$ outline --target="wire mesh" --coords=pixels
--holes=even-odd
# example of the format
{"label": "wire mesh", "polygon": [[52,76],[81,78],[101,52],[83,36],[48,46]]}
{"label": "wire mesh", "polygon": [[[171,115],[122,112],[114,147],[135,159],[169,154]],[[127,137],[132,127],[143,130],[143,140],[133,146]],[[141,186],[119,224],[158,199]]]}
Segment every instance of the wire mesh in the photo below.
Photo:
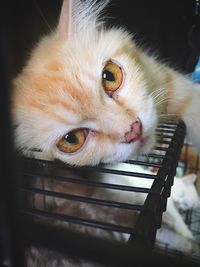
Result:
{"label": "wire mesh", "polygon": [[[20,258],[16,262],[20,262],[20,266],[51,266],[53,261],[57,266],[68,266],[71,261],[72,266],[80,266],[86,262],[90,266],[131,266],[136,263],[143,264],[151,262],[157,264],[185,264],[199,265],[199,256],[189,258],[179,251],[172,249],[165,244],[157,244],[156,235],[161,226],[162,217],[167,205],[167,200],[171,192],[171,188],[178,165],[187,172],[189,160],[185,158],[185,154],[188,149],[188,143],[183,147],[185,135],[185,126],[182,121],[178,122],[171,121],[160,123],[157,129],[157,144],[148,155],[135,158],[121,164],[121,170],[109,165],[77,167],[75,168],[58,161],[49,161],[41,159],[38,151],[36,158],[18,156],[18,162],[19,166],[17,175],[18,179],[16,186],[16,200],[15,211],[19,234],[14,237],[19,238],[20,242],[15,241],[20,252],[16,257]],[[182,214],[196,237],[199,238],[199,210],[193,209]],[[145,179],[148,185],[151,180],[151,186],[135,186],[131,181],[131,185],[124,183],[124,177],[128,177],[132,181],[132,179]],[[105,192],[111,192],[115,195],[129,195],[129,200],[112,198],[108,197]],[[142,166],[143,170],[150,168],[156,170],[153,175],[146,172],[137,171],[136,166]],[[141,194],[144,200],[142,204],[131,200],[138,198],[133,195]],[[11,258],[3,259],[4,266],[9,266]],[[112,176],[112,181],[106,179],[108,175]],[[10,266],[19,266],[14,263]],[[178,160],[182,149],[182,155]],[[101,179],[103,174],[105,179]]]}
{"label": "wire mesh", "polygon": [[[37,246],[58,251],[67,254],[71,254],[75,256],[84,258],[88,251],[88,244],[92,239],[93,256],[96,254],[97,258],[89,256],[89,259],[98,260],[101,264],[118,266],[122,261],[128,264],[136,260],[136,254],[141,256],[141,251],[146,250],[150,251],[154,248],[157,230],[161,227],[162,214],[166,210],[167,198],[170,196],[171,188],[178,163],[180,153],[184,142],[185,134],[185,126],[183,122],[168,121],[160,123],[157,128],[157,144],[148,156],[142,156],[135,158],[123,163],[121,170],[108,165],[104,165],[93,167],[88,166],[76,168],[69,166],[58,161],[53,162],[44,160],[25,157],[20,157],[20,175],[21,179],[20,184],[21,207],[19,211],[24,225],[24,239],[25,247]],[[141,194],[145,195],[143,204],[134,203],[133,201],[128,202],[107,198],[104,190],[115,192],[122,194]],[[124,176],[132,178],[151,180],[153,184],[149,187],[141,187],[124,184],[123,181]],[[102,260],[102,254],[104,250],[104,260],[106,255],[101,242],[109,242],[108,248],[114,251],[121,248],[120,259],[117,257],[112,258],[112,252],[108,253],[106,262]],[[72,251],[73,245],[68,243],[67,234],[84,234],[84,239],[85,245],[81,244],[81,254],[79,246],[82,239],[73,237],[74,243],[75,255]],[[144,168],[153,168],[157,170],[155,174],[149,174],[145,172],[139,172],[132,170],[126,168],[127,164],[133,166],[141,166]],[[114,182],[99,179],[104,174],[113,176]],[[129,249],[124,253],[124,246],[131,247],[131,256],[127,256]],[[156,261],[159,261],[159,256],[156,255]],[[151,255],[152,262],[154,257],[147,252],[147,255]],[[36,154],[40,157],[40,151]],[[101,255],[97,255],[101,249]],[[66,235],[66,239],[62,238]]]}

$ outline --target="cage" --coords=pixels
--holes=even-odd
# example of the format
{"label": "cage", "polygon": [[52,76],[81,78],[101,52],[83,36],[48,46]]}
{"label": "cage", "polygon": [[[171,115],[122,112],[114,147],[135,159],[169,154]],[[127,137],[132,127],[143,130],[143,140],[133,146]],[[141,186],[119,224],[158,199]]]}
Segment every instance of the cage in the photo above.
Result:
{"label": "cage", "polygon": [[[112,166],[82,167],[76,168],[68,166],[60,162],[54,162],[43,160],[39,152],[35,151],[37,158],[27,157],[18,157],[18,181],[15,188],[16,198],[16,210],[11,212],[15,214],[15,230],[14,240],[17,244],[17,253],[15,261],[20,262],[20,266],[58,266],[100,266],[131,266],[137,262],[141,264],[154,263],[177,264],[184,263],[198,265],[200,258],[198,245],[194,250],[189,250],[186,254],[176,248],[171,247],[163,241],[157,240],[156,236],[161,224],[163,213],[166,209],[168,199],[170,196],[178,164],[186,173],[187,169],[184,164],[189,164],[185,157],[189,150],[189,145],[185,144],[183,148],[180,160],[179,159],[185,136],[185,126],[183,122],[165,121],[158,125],[157,132],[158,142],[150,154],[122,163],[120,170]],[[130,194],[130,199],[134,198],[133,194],[144,194],[144,203],[137,204],[132,201],[129,203],[117,200],[110,199],[100,192],[105,189]],[[190,210],[184,213],[186,222],[197,238],[199,234],[199,210]],[[138,187],[123,185],[124,176],[134,179],[152,180],[151,186]],[[97,178],[103,174],[111,174],[114,178],[110,181],[102,181]],[[157,170],[154,174],[147,173],[144,169],[149,167]],[[4,257],[4,266],[9,266],[9,261]],[[143,172],[137,170],[136,166],[142,166]]]}
{"label": "cage", "polygon": [[[106,266],[128,266],[150,264],[171,265],[175,266],[182,264],[189,266],[199,266],[200,259],[198,246],[193,254],[186,254],[182,251],[171,247],[167,243],[158,241],[157,234],[162,225],[161,220],[173,187],[174,179],[178,166],[185,173],[195,172],[199,176],[199,155],[191,145],[185,139],[185,127],[183,122],[171,121],[165,121],[160,124],[157,130],[158,142],[151,154],[124,162],[121,170],[105,166],[99,166],[95,168],[84,167],[75,169],[58,162],[51,162],[43,160],[39,152],[34,151],[38,159],[21,157],[14,154],[12,147],[12,138],[10,127],[8,96],[9,88],[7,76],[9,72],[7,68],[8,42],[2,42],[0,52],[3,59],[0,63],[1,93],[0,99],[3,127],[0,132],[1,138],[1,150],[0,171],[2,178],[1,193],[0,244],[1,248],[0,259],[1,266],[52,266]],[[102,190],[109,190],[131,194],[141,194],[146,196],[143,204],[129,203],[123,201],[107,199],[100,194],[96,195],[90,192],[94,189]],[[181,214],[198,241],[200,232],[199,219],[200,214],[199,209],[191,209]],[[123,175],[153,182],[151,187],[128,186],[123,184]],[[112,175],[122,182],[111,183],[99,181],[98,176],[106,173]],[[145,169],[152,168],[157,171],[153,174],[148,174],[144,171],[140,172],[124,168],[128,165],[141,166]],[[78,194],[73,193],[78,187]],[[197,188],[199,188],[199,180],[197,180]],[[74,203],[71,207],[69,212],[70,203]],[[90,211],[96,210],[95,215]]]}

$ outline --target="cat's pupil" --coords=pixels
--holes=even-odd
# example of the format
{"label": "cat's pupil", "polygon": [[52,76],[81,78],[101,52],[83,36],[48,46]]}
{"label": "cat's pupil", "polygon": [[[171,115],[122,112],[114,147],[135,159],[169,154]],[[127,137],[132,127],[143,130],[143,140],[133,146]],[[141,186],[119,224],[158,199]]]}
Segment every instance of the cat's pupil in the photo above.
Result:
{"label": "cat's pupil", "polygon": [[75,133],[71,132],[72,133],[68,133],[64,138],[66,142],[72,144],[76,144],[78,141]]}
{"label": "cat's pupil", "polygon": [[103,79],[104,79],[111,82],[115,81],[115,77],[113,73],[107,70],[106,70],[104,71],[103,72]]}

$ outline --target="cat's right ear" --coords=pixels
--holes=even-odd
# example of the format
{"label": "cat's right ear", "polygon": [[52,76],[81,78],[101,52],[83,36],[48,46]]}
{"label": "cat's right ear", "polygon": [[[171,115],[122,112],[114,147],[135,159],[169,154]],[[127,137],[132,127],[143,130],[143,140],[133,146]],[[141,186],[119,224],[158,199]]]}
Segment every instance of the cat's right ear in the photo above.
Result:
{"label": "cat's right ear", "polygon": [[68,39],[72,36],[74,24],[74,13],[77,9],[77,8],[81,6],[81,2],[78,0],[63,0],[63,2],[60,15],[58,24],[57,29],[57,31],[60,37],[63,38]]}

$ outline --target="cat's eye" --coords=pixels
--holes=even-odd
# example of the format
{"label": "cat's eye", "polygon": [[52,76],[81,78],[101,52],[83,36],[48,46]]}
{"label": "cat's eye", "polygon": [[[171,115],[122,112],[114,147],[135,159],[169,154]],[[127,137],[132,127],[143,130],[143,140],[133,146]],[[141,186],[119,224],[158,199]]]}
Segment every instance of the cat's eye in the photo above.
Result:
{"label": "cat's eye", "polygon": [[85,128],[80,128],[82,129],[78,129],[71,131],[62,137],[57,144],[57,148],[61,151],[65,153],[72,153],[77,151],[82,147],[85,142],[86,139],[89,132],[89,130]]}
{"label": "cat's eye", "polygon": [[123,80],[123,72],[120,66],[115,63],[111,61],[108,61],[104,67],[102,73],[102,84],[105,90],[112,93],[113,92],[120,88],[121,85]]}

